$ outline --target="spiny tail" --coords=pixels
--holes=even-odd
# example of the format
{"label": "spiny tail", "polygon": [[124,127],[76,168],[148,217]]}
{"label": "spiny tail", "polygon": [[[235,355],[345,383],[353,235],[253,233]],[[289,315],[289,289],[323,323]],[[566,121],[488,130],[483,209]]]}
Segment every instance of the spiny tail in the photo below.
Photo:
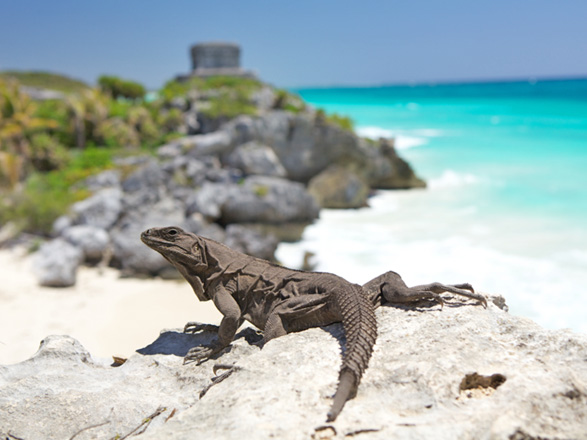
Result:
{"label": "spiny tail", "polygon": [[360,286],[354,284],[351,290],[337,291],[336,300],[340,308],[346,339],[346,350],[339,376],[339,381],[331,409],[327,417],[328,422],[334,421],[348,400],[355,396],[361,378],[368,365],[377,336],[377,326],[374,308]]}

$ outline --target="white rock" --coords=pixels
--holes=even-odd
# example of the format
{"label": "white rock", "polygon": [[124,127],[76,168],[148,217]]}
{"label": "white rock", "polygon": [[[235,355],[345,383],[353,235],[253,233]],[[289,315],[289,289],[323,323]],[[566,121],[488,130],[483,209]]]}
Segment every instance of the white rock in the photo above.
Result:
{"label": "white rock", "polygon": [[41,286],[56,287],[68,287],[75,284],[77,270],[83,259],[83,253],[81,249],[73,245],[60,237],[42,245],[35,257],[33,269]]}
{"label": "white rock", "polygon": [[[128,433],[133,426],[137,426],[161,404],[168,410],[154,419],[142,439],[244,438],[265,439],[351,438],[394,439],[587,439],[587,336],[565,331],[547,331],[525,318],[513,317],[491,303],[488,309],[472,304],[462,305],[453,299],[443,307],[385,307],[378,309],[379,335],[374,353],[355,398],[349,401],[334,424],[323,426],[336,385],[340,360],[341,325],[312,329],[272,340],[261,350],[239,337],[230,350],[219,358],[197,366],[180,362],[188,347],[210,341],[210,333],[192,335],[164,332],[157,342],[131,357],[122,367],[112,368],[97,364],[70,338],[46,341],[34,359],[0,369],[0,434],[28,438],[69,438],[82,428],[104,422],[109,424],[86,430],[75,439],[107,438]],[[198,400],[199,391],[209,383],[213,363],[236,364],[240,368]],[[176,415],[165,422],[174,407]],[[246,336],[254,340],[251,330]]]}
{"label": "white rock", "polygon": [[95,261],[101,259],[110,241],[108,233],[103,229],[87,225],[76,225],[63,230],[62,235],[68,242],[81,249],[84,255],[84,260]]}

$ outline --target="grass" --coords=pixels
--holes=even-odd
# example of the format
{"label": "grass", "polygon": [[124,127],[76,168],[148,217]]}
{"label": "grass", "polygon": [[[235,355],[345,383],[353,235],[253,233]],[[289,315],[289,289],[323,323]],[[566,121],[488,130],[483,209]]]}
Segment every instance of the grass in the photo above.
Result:
{"label": "grass", "polygon": [[0,71],[0,77],[11,78],[18,80],[20,84],[31,87],[54,90],[66,93],[79,93],[90,88],[90,86],[82,81],[73,79],[61,74],[39,71]]}
{"label": "grass", "polygon": [[45,173],[36,172],[30,175],[23,187],[19,190],[2,195],[0,203],[0,224],[12,222],[22,231],[46,236],[50,234],[54,221],[60,216],[66,214],[72,204],[89,196],[89,192],[78,183],[98,172],[114,167],[113,158],[115,151],[110,149],[90,147],[84,150],[74,152],[67,166],[62,169]]}
{"label": "grass", "polygon": [[203,108],[202,112],[212,118],[225,117],[231,118],[243,114],[254,115],[258,111],[251,101],[251,95],[262,87],[262,83],[256,79],[238,77],[222,76],[215,76],[207,78],[201,78],[195,77],[183,82],[174,80],[167,83],[165,85],[159,94],[164,100],[168,102],[177,97],[183,97],[187,95],[189,91],[194,89],[202,92],[213,91],[218,91],[217,95],[208,98],[209,104],[207,108]]}

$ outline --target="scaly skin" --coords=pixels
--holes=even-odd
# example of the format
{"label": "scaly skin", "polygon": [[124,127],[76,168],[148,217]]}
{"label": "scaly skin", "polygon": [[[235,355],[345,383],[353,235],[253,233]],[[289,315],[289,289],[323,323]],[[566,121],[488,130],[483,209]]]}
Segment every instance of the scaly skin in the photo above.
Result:
{"label": "scaly skin", "polygon": [[237,252],[215,241],[185,231],[178,227],[150,228],[141,234],[142,241],[172,263],[190,284],[198,298],[203,301],[212,300],[223,316],[220,326],[188,322],[183,331],[191,333],[206,330],[217,331],[217,341],[209,345],[194,347],[187,354],[183,362],[203,362],[221,351],[231,343],[238,328],[245,319],[264,331],[263,344],[276,337],[310,328],[342,322],[346,338],[346,350],[339,375],[339,383],[326,421],[334,421],[348,400],[355,396],[361,378],[368,365],[377,336],[377,327],[374,309],[384,304],[410,303],[429,298],[444,304],[439,294],[446,291],[479,301],[487,306],[485,298],[474,291],[470,284],[447,285],[435,283],[409,288],[397,273],[390,271],[373,279],[361,287],[333,274],[292,270]]}
{"label": "scaly skin", "polygon": [[[263,344],[274,338],[290,333],[342,321],[347,341],[347,346],[339,376],[339,383],[327,421],[334,421],[347,401],[355,395],[362,375],[368,365],[377,336],[377,328],[373,305],[360,286],[350,283],[334,274],[291,270],[235,251],[213,240],[207,239],[185,231],[177,227],[151,228],[141,234],[142,242],[158,252],[177,268],[191,285],[200,300],[212,300],[223,316],[218,332],[218,339],[211,345],[191,348],[184,360],[201,362],[220,352],[231,343],[239,326],[245,319],[264,331]],[[185,331],[199,331],[204,329],[201,324],[187,323]]]}

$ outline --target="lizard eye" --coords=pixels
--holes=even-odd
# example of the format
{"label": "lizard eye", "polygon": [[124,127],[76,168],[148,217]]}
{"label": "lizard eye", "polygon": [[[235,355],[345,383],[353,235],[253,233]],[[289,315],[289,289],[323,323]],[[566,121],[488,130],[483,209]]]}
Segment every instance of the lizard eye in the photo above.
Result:
{"label": "lizard eye", "polygon": [[176,236],[178,233],[179,232],[175,229],[171,229],[167,231],[168,235],[172,236]]}

